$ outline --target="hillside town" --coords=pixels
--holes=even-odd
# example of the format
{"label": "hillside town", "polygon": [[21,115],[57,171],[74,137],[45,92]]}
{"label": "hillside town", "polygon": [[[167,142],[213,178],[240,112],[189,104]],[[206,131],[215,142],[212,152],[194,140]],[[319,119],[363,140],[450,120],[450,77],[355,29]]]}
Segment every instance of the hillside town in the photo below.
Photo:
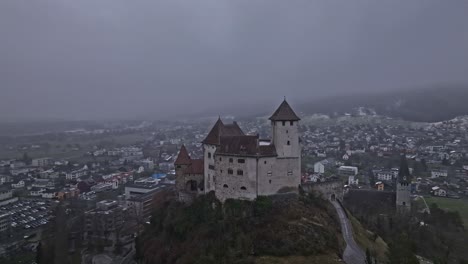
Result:
{"label": "hillside town", "polygon": [[[123,260],[134,252],[133,239],[150,220],[157,194],[163,191],[175,192],[173,199],[177,199],[176,190],[185,189],[185,182],[181,187],[176,185],[178,166],[185,163],[179,159],[181,152],[192,160],[209,158],[201,143],[215,138],[208,136],[213,124],[211,119],[207,121],[170,123],[160,126],[147,122],[127,130],[119,128],[119,133],[145,134],[139,140],[126,144],[116,144],[80,146],[70,146],[82,150],[82,155],[73,158],[59,157],[31,156],[31,149],[40,149],[45,146],[39,142],[17,145],[7,142],[2,147],[9,150],[18,148],[18,155],[0,160],[0,254],[12,255],[16,252],[35,251],[41,239],[46,239],[50,222],[67,221],[68,231],[75,235],[66,237],[69,252],[75,252],[76,248],[100,248],[106,258]],[[410,168],[412,197],[442,197],[446,199],[468,199],[468,151],[467,124],[459,120],[428,124],[401,125],[396,122],[362,122],[359,117],[348,117],[331,125],[315,125],[313,119],[305,118],[305,122],[299,122],[298,131],[302,150],[300,180],[302,184],[308,184],[339,181],[345,190],[371,190],[377,192],[395,191],[400,168],[400,156],[403,152]],[[242,134],[236,137],[248,139],[268,138],[271,130],[270,121],[263,117],[234,123]],[[81,138],[93,137],[97,134],[111,135],[117,132],[112,130],[92,131],[79,131],[68,132]],[[221,199],[232,197],[252,199],[255,195],[241,188],[239,192],[220,194]],[[212,189],[204,182],[208,175],[201,175],[199,184],[193,190]],[[83,259],[93,259],[97,255],[92,251],[78,251]],[[265,189],[265,193],[275,192],[282,187],[277,185],[274,190]],[[224,116],[223,123],[228,123],[233,118]],[[268,148],[269,143],[265,141],[259,148]],[[288,119],[299,120],[294,115]],[[273,143],[283,139],[273,138]],[[216,188],[223,190],[219,182]],[[222,155],[238,155],[226,153]]]}

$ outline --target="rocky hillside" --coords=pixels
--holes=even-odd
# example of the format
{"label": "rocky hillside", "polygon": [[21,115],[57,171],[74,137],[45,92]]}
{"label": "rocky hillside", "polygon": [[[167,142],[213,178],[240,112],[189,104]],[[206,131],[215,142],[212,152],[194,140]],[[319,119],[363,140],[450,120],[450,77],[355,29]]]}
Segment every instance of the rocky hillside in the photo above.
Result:
{"label": "rocky hillside", "polygon": [[338,220],[334,210],[329,203],[317,197],[309,196],[285,195],[273,197],[261,197],[254,202],[229,200],[223,205],[211,194],[198,198],[192,205],[188,206],[175,202],[167,202],[161,205],[154,214],[151,221],[142,236],[138,239],[137,256],[146,263],[201,263],[205,264],[217,263],[340,263],[339,257],[344,248]]}

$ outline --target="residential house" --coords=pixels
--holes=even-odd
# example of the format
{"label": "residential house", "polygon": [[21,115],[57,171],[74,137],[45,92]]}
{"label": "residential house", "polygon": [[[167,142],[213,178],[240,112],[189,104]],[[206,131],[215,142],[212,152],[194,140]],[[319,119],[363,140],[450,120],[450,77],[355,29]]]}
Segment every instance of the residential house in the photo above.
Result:
{"label": "residential house", "polygon": [[12,188],[18,189],[20,188],[24,188],[25,186],[25,181],[23,180],[16,180],[11,184]]}
{"label": "residential house", "polygon": [[340,166],[338,170],[338,172],[340,175],[353,176],[357,175],[358,173],[358,168],[353,166]]}
{"label": "residential house", "polygon": [[448,176],[448,171],[446,170],[442,170],[443,169],[439,170],[432,170],[431,173],[431,178],[435,178],[446,177]]}
{"label": "residential house", "polygon": [[437,186],[436,186],[432,188],[432,191],[434,196],[445,197],[447,196],[447,191]]}
{"label": "residential house", "polygon": [[379,181],[375,183],[375,188],[379,191],[384,191],[385,185],[383,182]]}

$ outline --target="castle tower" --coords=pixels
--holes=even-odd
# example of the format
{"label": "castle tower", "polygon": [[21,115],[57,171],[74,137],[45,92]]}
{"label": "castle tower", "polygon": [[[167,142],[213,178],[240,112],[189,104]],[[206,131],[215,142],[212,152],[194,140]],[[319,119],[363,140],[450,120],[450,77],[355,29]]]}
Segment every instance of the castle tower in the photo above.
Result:
{"label": "castle tower", "polygon": [[411,177],[406,158],[406,154],[402,154],[401,158],[400,167],[397,180],[396,199],[396,203],[397,211],[401,212],[408,211],[411,209]]}
{"label": "castle tower", "polygon": [[271,120],[272,130],[272,143],[275,145],[278,158],[299,158],[300,161],[301,154],[301,150],[299,142],[298,122],[300,119],[295,113],[285,99],[278,108],[268,120]]}
{"label": "castle tower", "polygon": [[216,190],[215,189],[216,170],[215,165],[215,153],[217,148],[220,144],[220,138],[223,136],[229,136],[244,135],[244,133],[241,129],[236,122],[229,124],[224,124],[219,117],[217,121],[208,134],[206,138],[202,141],[204,153],[204,187],[205,193]]}
{"label": "castle tower", "polygon": [[184,189],[184,185],[185,183],[183,178],[184,172],[191,163],[191,159],[189,155],[185,146],[186,145],[182,145],[177,158],[175,162],[174,162],[176,174],[176,187],[179,191],[180,190]]}

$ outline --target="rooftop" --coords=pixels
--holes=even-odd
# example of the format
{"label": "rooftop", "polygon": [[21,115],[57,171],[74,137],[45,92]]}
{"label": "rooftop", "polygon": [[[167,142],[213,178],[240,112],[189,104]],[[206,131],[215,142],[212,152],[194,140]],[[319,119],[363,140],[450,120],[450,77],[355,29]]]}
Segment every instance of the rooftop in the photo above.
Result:
{"label": "rooftop", "polygon": [[293,110],[285,99],[284,100],[278,108],[269,119],[272,121],[299,121],[300,119]]}

